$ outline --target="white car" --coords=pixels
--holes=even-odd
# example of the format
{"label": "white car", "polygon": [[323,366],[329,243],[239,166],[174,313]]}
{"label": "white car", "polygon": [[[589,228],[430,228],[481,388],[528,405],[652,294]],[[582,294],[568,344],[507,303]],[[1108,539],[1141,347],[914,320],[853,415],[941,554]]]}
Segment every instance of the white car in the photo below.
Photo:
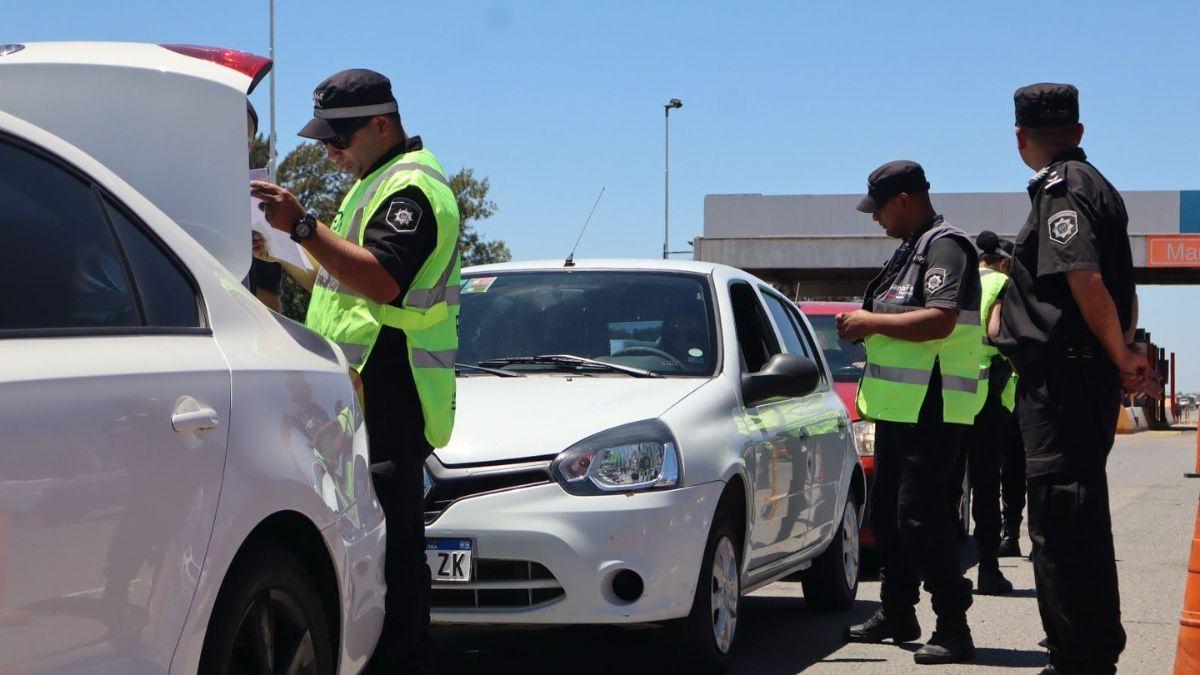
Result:
{"label": "white car", "polygon": [[435,622],[481,624],[614,624],[674,622],[695,662],[688,673],[723,669],[734,644],[741,595],[800,570],[808,605],[818,609],[847,609],[857,593],[859,555],[858,534],[866,488],[845,409],[838,398],[809,326],[793,304],[763,281],[727,266],[697,262],[615,260],[488,265],[464,270],[462,281],[457,419],[451,442],[426,461],[427,558],[434,578],[433,615]]}
{"label": "white car", "polygon": [[126,44],[33,44],[0,46],[0,284],[0,575],[0,672],[105,673],[359,672],[374,648],[382,625],[384,522],[370,481],[364,423],[343,355],[327,340],[264,308],[239,282],[250,262],[245,97],[270,61],[230,50]]}

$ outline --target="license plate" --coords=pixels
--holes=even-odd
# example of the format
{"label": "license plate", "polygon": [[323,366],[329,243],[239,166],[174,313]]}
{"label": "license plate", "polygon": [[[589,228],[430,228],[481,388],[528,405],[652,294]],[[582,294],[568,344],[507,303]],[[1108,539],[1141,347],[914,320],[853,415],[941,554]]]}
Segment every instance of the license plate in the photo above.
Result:
{"label": "license plate", "polygon": [[469,582],[471,578],[471,564],[473,549],[473,542],[469,539],[427,538],[426,543],[427,564],[434,582]]}

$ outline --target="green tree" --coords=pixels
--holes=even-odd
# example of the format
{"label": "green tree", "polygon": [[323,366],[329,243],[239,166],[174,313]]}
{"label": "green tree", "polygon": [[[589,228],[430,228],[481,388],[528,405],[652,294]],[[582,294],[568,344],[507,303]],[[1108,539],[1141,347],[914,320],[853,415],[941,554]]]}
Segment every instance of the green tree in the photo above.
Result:
{"label": "green tree", "polygon": [[473,169],[463,168],[449,177],[450,186],[456,198],[461,220],[459,243],[463,266],[511,261],[511,253],[503,240],[484,240],[475,227],[476,222],[489,218],[496,212],[496,204],[487,198],[491,182],[486,178],[475,178]]}

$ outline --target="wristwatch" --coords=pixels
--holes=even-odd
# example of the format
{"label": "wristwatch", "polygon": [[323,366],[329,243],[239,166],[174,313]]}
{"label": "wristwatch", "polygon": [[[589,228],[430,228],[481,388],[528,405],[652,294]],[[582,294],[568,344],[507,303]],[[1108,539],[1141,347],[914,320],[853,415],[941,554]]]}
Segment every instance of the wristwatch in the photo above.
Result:
{"label": "wristwatch", "polygon": [[317,222],[316,214],[312,211],[308,211],[294,222],[291,229],[290,238],[295,242],[300,243],[309,238],[315,233]]}

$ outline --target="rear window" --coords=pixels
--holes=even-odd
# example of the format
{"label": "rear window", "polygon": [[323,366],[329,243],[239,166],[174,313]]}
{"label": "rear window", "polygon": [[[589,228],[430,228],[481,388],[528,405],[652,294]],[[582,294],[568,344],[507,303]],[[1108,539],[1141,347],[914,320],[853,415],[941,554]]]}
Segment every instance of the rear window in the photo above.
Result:
{"label": "rear window", "polygon": [[[466,276],[462,282],[458,361],[467,364],[512,357],[568,354],[678,376],[711,376],[716,370],[718,351],[711,291],[708,277],[693,274],[634,271],[535,271]],[[529,367],[515,364],[504,367],[513,369]]]}
{"label": "rear window", "polygon": [[827,362],[835,382],[858,382],[862,375],[866,361],[866,352],[861,344],[842,339],[837,334],[834,315],[820,315],[806,314],[816,334],[817,340]]}

